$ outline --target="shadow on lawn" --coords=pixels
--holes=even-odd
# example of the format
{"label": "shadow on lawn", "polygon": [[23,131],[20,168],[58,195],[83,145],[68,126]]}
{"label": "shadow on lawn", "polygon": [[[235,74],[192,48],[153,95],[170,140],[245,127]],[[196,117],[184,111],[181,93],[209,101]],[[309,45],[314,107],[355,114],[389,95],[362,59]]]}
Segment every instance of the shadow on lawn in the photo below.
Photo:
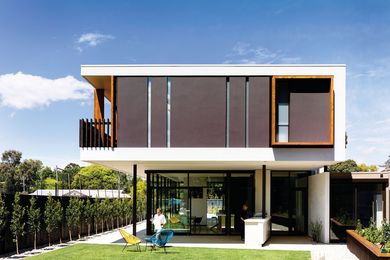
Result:
{"label": "shadow on lawn", "polygon": [[156,251],[157,250],[150,251],[152,250],[146,250],[148,251],[142,250],[141,252],[133,250],[129,250],[131,249],[127,250],[126,249],[126,253],[133,253],[144,254],[142,255],[146,254],[168,254],[166,255],[173,254],[180,254],[180,252],[174,251],[166,251],[166,253],[162,250]]}

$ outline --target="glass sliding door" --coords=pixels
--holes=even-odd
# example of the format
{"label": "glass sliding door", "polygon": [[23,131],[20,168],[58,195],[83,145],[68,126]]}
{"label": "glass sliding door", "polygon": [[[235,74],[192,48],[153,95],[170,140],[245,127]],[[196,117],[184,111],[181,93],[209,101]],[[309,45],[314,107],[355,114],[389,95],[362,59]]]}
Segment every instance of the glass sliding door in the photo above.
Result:
{"label": "glass sliding door", "polygon": [[[187,186],[187,175],[169,174],[153,174],[151,177],[151,183],[152,195],[151,202],[152,207],[151,212],[152,218],[155,213],[156,208],[160,207],[166,218],[167,224],[166,222],[165,228],[171,229],[176,233],[182,233],[186,234],[190,232],[190,209],[189,190],[183,186]],[[151,230],[154,230],[153,225]]]}
{"label": "glass sliding door", "polygon": [[247,204],[249,212],[253,215],[254,211],[253,204],[254,206],[254,183],[252,174],[240,174],[232,173],[230,176],[230,190],[229,194],[230,198],[230,202],[229,206],[230,210],[230,234],[239,234],[241,225],[240,224],[241,221],[239,217],[243,204]]}
{"label": "glass sliding door", "polygon": [[272,227],[272,231],[281,232],[289,232],[291,224],[290,221],[290,205],[289,200],[290,196],[289,191],[289,172],[272,172],[271,179],[271,205]]}
{"label": "glass sliding door", "polygon": [[[152,171],[147,173],[148,186],[147,197],[147,203],[148,207],[147,211],[149,220],[155,214],[156,208],[160,207],[167,220],[166,228],[174,230],[176,234],[230,234],[239,233],[236,229],[236,219],[237,213],[245,202],[248,206],[249,210],[253,212],[254,206],[254,175],[253,171],[238,172],[208,171]],[[155,228],[148,222],[147,234],[152,234]]]}
{"label": "glass sliding door", "polygon": [[272,227],[273,233],[302,234],[307,233],[307,172],[277,172],[273,171],[271,175],[271,205]]}
{"label": "glass sliding door", "polygon": [[224,234],[226,231],[226,192],[225,188],[226,174],[222,173],[191,173],[189,176],[189,186],[191,202],[191,234]]}

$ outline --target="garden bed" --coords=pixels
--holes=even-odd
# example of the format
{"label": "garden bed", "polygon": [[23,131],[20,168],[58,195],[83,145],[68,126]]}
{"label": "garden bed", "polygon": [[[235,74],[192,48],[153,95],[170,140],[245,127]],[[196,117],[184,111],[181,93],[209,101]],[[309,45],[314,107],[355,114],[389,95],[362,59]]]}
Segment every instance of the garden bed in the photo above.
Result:
{"label": "garden bed", "polygon": [[367,240],[363,237],[358,234],[353,230],[347,230],[347,245],[348,249],[360,259],[390,259],[390,253],[381,253],[381,251],[380,246],[374,244]]}

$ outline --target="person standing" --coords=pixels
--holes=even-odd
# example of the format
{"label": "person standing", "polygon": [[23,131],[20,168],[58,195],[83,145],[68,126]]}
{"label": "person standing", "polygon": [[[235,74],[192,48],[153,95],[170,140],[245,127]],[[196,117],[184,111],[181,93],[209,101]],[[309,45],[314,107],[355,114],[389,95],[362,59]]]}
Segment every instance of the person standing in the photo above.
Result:
{"label": "person standing", "polygon": [[250,213],[248,209],[248,207],[246,203],[244,203],[239,213],[239,225],[241,240],[244,241],[245,239],[245,220],[251,217]]}
{"label": "person standing", "polygon": [[162,229],[166,223],[166,219],[164,215],[162,213],[161,208],[157,208],[156,210],[156,214],[154,216],[152,220],[152,224],[153,222],[155,232],[157,233],[161,232]]}

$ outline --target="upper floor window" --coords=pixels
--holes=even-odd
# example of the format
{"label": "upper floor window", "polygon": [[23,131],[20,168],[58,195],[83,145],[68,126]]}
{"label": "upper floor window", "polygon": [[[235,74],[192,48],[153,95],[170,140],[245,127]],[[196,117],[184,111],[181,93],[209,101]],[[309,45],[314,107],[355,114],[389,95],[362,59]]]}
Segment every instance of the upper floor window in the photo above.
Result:
{"label": "upper floor window", "polygon": [[272,145],[333,145],[333,76],[274,76],[272,82]]}

